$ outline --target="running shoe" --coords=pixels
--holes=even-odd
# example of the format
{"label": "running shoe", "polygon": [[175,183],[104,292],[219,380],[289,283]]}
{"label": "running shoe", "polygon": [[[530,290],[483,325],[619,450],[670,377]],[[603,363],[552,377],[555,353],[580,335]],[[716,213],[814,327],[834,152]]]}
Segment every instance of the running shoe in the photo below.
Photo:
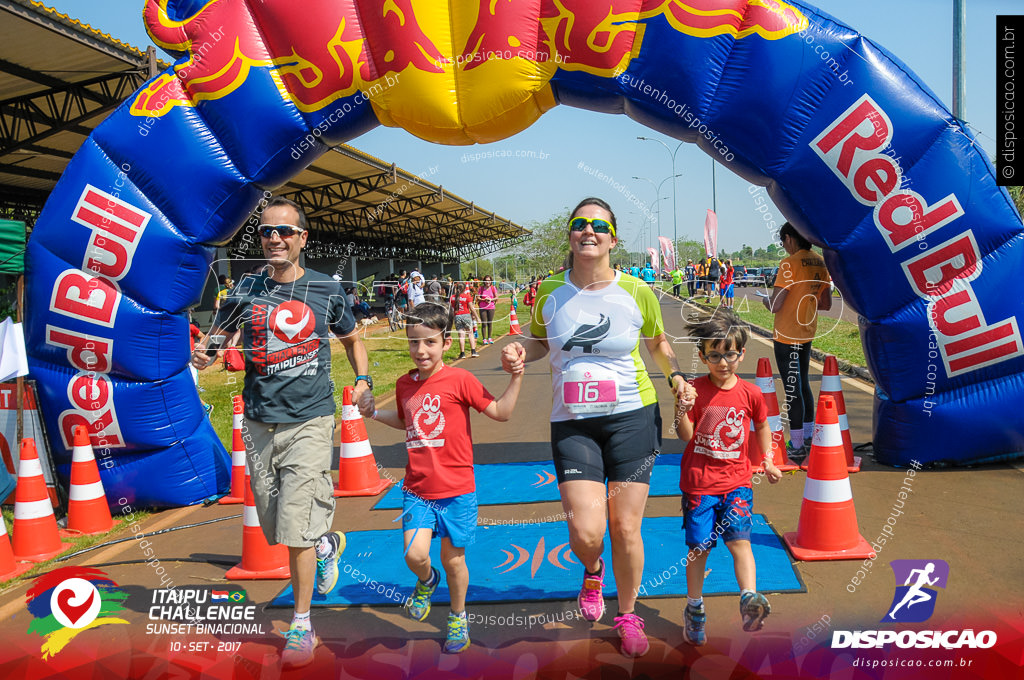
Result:
{"label": "running shoe", "polygon": [[480,355],[477,351],[473,351],[470,356],[472,357],[470,358],[476,358],[480,356]]}
{"label": "running shoe", "polygon": [[346,545],[345,535],[338,530],[325,535],[329,545],[328,552],[324,555],[317,554],[316,567],[316,589],[318,594],[325,595],[334,589],[338,579],[338,562],[341,554],[344,550]]}
{"label": "running shoe", "polygon": [[762,594],[756,593],[747,593],[740,598],[740,612],[743,619],[743,629],[748,632],[758,631],[763,627],[763,623],[770,613],[771,609],[770,604]]}
{"label": "running shoe", "polygon": [[703,605],[696,607],[687,604],[684,609],[685,631],[685,635],[687,642],[700,647],[706,643],[705,626],[706,618],[705,609]]}
{"label": "running shoe", "polygon": [[440,573],[436,568],[431,567],[434,584],[429,586],[417,579],[413,594],[410,598],[406,606],[409,616],[418,621],[426,620],[431,608],[430,598],[440,581]]}
{"label": "running shoe", "polygon": [[787,442],[787,455],[790,460],[795,463],[802,463],[809,453],[809,450],[806,444],[805,444],[800,447],[794,447],[791,442]]}
{"label": "running shoe", "polygon": [[469,648],[471,643],[468,631],[468,621],[465,612],[460,615],[449,613],[447,621],[447,637],[443,647],[444,653],[455,654],[460,653]]}
{"label": "running shoe", "polygon": [[465,352],[460,352],[458,356],[457,355],[456,360],[460,360],[465,358],[466,357]]}
{"label": "running shoe", "polygon": [[613,628],[617,629],[622,642],[621,651],[624,656],[633,658],[642,656],[648,652],[650,647],[647,636],[643,631],[645,625],[643,619],[634,613],[628,613],[614,617],[615,624]]}
{"label": "running shoe", "polygon": [[599,574],[593,575],[585,573],[582,587],[578,597],[578,604],[584,619],[593,622],[599,621],[605,611],[605,605],[603,597],[603,579],[605,571],[605,565],[602,558]]}
{"label": "running shoe", "polygon": [[282,668],[291,669],[305,666],[313,661],[315,649],[319,645],[320,641],[311,630],[293,627],[285,634],[286,640],[284,649],[281,655]]}

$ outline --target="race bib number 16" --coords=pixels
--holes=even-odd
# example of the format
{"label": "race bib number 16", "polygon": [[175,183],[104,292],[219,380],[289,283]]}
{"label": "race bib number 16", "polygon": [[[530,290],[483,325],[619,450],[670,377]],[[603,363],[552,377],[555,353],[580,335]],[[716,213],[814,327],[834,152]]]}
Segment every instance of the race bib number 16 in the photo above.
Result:
{"label": "race bib number 16", "polygon": [[614,410],[617,400],[617,385],[615,380],[596,375],[590,371],[571,371],[565,373],[565,379],[563,385],[563,400],[568,410],[573,414],[588,413],[609,413]]}

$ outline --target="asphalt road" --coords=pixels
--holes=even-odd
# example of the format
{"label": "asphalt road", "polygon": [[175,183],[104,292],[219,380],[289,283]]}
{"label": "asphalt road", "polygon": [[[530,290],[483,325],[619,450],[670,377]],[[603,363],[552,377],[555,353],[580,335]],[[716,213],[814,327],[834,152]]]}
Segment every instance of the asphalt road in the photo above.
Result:
{"label": "asphalt road", "polygon": [[[446,607],[439,603],[426,622],[411,621],[399,606],[314,608],[313,623],[324,643],[309,669],[282,674],[276,662],[283,642],[270,628],[285,629],[291,610],[264,607],[285,587],[282,581],[227,581],[225,571],[239,560],[242,531],[239,506],[194,507],[157,512],[132,530],[142,532],[231,516],[235,519],[148,537],[148,555],[139,540],[113,545],[72,560],[70,565],[100,568],[130,594],[121,617],[129,625],[107,625],[85,631],[55,658],[41,660],[40,636],[26,632],[34,619],[24,604],[29,582],[0,593],[0,617],[5,643],[0,649],[0,678],[55,677],[58,668],[78,664],[84,669],[108,669],[95,677],[310,678],[574,678],[679,677],[687,667],[693,677],[810,677],[877,678],[884,672],[852,667],[854,661],[916,656],[928,659],[972,661],[974,670],[890,669],[898,678],[1013,677],[1021,660],[1024,590],[1020,572],[1020,520],[1013,499],[1024,496],[1024,475],[1015,463],[919,472],[907,482],[909,472],[875,464],[868,446],[861,471],[850,478],[860,534],[872,541],[889,536],[876,561],[796,562],[795,567],[806,586],[806,593],[769,594],[773,609],[761,633],[742,631],[735,596],[707,597],[709,645],[697,649],[683,642],[682,598],[642,598],[637,605],[653,647],[643,659],[626,659],[619,654],[617,633],[611,626],[615,598],[607,597],[609,612],[598,625],[572,619],[574,601],[471,605],[469,609],[486,622],[471,626],[473,646],[457,658],[440,653]],[[879,623],[892,603],[895,583],[889,563],[895,559],[945,560],[951,569],[948,584],[939,592],[931,621],[897,628],[998,630],[1001,646],[988,650],[831,650],[827,643],[833,631],[893,628]],[[529,365],[516,411],[509,422],[500,424],[474,415],[473,428],[477,463],[549,460],[550,379],[545,361]],[[244,589],[264,633],[214,636],[151,632],[155,590],[174,587]],[[790,471],[778,485],[757,485],[754,506],[780,534],[797,530],[806,474]],[[338,499],[334,525],[340,530],[394,529],[395,512],[371,510],[377,498]],[[871,442],[872,387],[844,377],[843,385],[853,443]],[[376,458],[386,474],[401,477],[405,461],[403,434],[368,420],[367,427]],[[492,521],[539,521],[562,512],[558,503],[481,506],[480,515]],[[461,363],[496,393],[507,383],[497,358],[506,338]],[[645,517],[680,517],[679,497],[658,497],[648,501]],[[768,342],[754,337],[740,374],[751,381],[758,358],[772,355]],[[681,337],[685,308],[667,299],[662,307],[668,333]],[[653,375],[664,414],[671,414],[671,395],[663,376]],[[693,344],[678,341],[674,348],[685,371],[694,365]],[[663,452],[678,453],[684,447],[671,433],[666,416]],[[343,560],[358,568],[360,555],[345,553]],[[814,390],[820,382],[820,365],[812,364]],[[221,651],[198,644],[230,645]],[[60,677],[94,677],[83,672]]]}

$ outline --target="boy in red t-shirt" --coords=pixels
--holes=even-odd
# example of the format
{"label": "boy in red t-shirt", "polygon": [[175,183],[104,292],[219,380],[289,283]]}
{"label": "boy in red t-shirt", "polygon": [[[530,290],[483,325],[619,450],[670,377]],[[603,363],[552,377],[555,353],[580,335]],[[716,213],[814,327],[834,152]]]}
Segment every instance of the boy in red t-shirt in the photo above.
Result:
{"label": "boy in red t-shirt", "polygon": [[675,427],[680,440],[689,440],[682,458],[680,487],[683,493],[684,531],[689,550],[686,568],[688,599],[684,612],[686,640],[695,645],[705,645],[705,612],[702,595],[707,554],[721,535],[733,557],[736,578],[741,590],[740,607],[744,631],[758,631],[771,610],[767,599],[756,591],[756,570],[750,543],[753,496],[751,482],[753,470],[748,452],[752,420],[761,451],[769,452],[763,457],[766,475],[772,484],[781,479],[781,473],[772,461],[770,433],[763,396],[759,389],[736,375],[748,336],[746,330],[734,316],[719,312],[707,321],[690,326],[689,333],[698,343],[701,361],[710,369],[708,375],[696,379],[684,389],[676,404]]}
{"label": "boy in red t-shirt", "polygon": [[430,597],[439,583],[440,573],[431,563],[429,552],[432,535],[441,536],[441,558],[447,577],[451,603],[444,652],[460,653],[470,646],[465,605],[469,574],[465,562],[465,547],[474,541],[478,517],[469,411],[471,407],[497,421],[507,421],[513,411],[521,385],[523,372],[512,375],[508,387],[496,400],[470,371],[444,365],[443,354],[451,347],[453,318],[447,306],[425,301],[413,309],[406,320],[409,353],[416,367],[397,381],[396,400],[400,410],[375,411],[370,398],[359,401],[362,414],[406,432],[408,459],[404,484],[403,525],[406,564],[419,578],[406,609],[415,620],[424,621],[430,610]]}

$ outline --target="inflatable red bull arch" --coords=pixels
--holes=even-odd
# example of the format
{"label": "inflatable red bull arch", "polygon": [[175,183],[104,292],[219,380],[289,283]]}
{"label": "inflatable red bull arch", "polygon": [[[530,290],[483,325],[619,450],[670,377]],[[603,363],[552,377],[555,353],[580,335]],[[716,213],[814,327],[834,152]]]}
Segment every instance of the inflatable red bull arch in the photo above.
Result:
{"label": "inflatable red bull arch", "polygon": [[237,232],[266,191],[279,186],[330,147],[384,123],[442,145],[491,142],[514,135],[557,104],[628,116],[651,128],[697,145],[733,172],[766,188],[785,216],[823,252],[845,300],[862,315],[862,337],[877,386],[874,417],[875,456],[886,464],[979,462],[1020,456],[1024,450],[1024,352],[1019,325],[1024,313],[1017,272],[1024,271],[1024,234],[1020,218],[975,138],[895,56],[836,20],[803,3],[777,0],[307,0],[299,6],[291,0],[148,0],[143,16],[153,40],[178,57],[173,67],[154,78],[99,126],[74,156],[46,205],[28,245],[28,342],[60,468],[67,476],[72,426],[86,424],[99,454],[109,498],[150,506],[190,504],[228,488],[229,460],[205,417],[190,376],[187,309],[198,301],[216,246]]}

